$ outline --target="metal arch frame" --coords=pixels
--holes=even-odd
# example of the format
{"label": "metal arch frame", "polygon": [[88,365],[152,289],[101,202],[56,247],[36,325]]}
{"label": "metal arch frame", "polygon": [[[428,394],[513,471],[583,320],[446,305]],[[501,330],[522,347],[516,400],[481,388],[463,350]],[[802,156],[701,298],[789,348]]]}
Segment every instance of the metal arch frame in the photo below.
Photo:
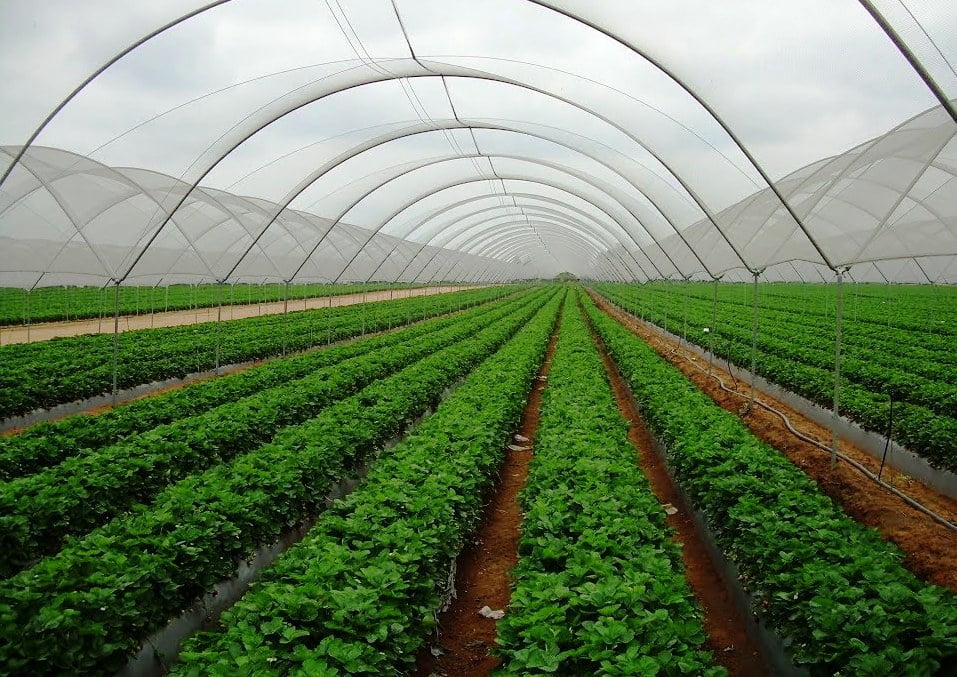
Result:
{"label": "metal arch frame", "polygon": [[[453,249],[463,250],[475,235],[488,229],[491,222],[507,218],[526,217],[536,217],[540,219],[553,219],[559,222],[572,224],[585,229],[592,234],[592,229],[588,227],[592,222],[563,214],[555,210],[543,210],[529,209],[522,214],[504,213],[489,216],[471,224],[457,235],[468,235]],[[603,244],[611,247],[622,243],[612,237],[610,242],[604,238],[600,238]],[[478,227],[483,227],[481,231],[473,232]],[[608,234],[602,228],[601,234]],[[600,237],[596,232],[594,237]]]}
{"label": "metal arch frame", "polygon": [[[507,223],[497,223],[493,225],[486,225],[491,219],[475,225],[472,227],[484,226],[481,230],[472,234],[455,249],[455,250],[468,252],[481,241],[485,239],[494,232],[502,233],[524,223],[528,227],[532,226],[533,221],[524,214],[522,219],[514,219]],[[558,226],[565,226],[598,241],[607,251],[615,251],[615,244],[622,244],[617,242],[611,243],[589,229],[586,222],[548,215],[535,215],[542,219],[554,219],[554,224]],[[550,221],[535,220],[534,223],[553,223]],[[511,218],[512,215],[508,215],[504,218]],[[645,272],[639,264],[638,268]],[[494,217],[495,220],[504,217]]]}
{"label": "metal arch frame", "polygon": [[[611,242],[602,239],[603,244],[611,248],[617,245],[624,249],[624,244],[610,234],[594,216],[588,214],[582,210],[577,210],[592,221],[585,221],[572,217],[557,210],[543,208],[543,213],[530,209],[520,216],[533,215],[563,221],[583,229],[597,237],[606,236]],[[489,231],[491,227],[486,227],[477,232],[469,232],[494,220],[505,218],[517,218],[521,215],[511,213],[502,213],[469,225],[466,229],[457,233],[452,237],[457,237],[469,233],[465,240],[451,249],[457,251],[467,251],[467,247],[480,235]],[[423,243],[408,263],[406,269],[411,266],[415,259],[430,245],[437,249],[432,258],[440,251],[445,251],[446,243],[432,243],[432,239],[445,235],[446,231],[437,231],[433,238]],[[507,209],[516,209],[514,205],[498,205],[488,208],[479,210],[462,218],[476,214]],[[647,276],[645,268],[635,261],[643,275]],[[594,232],[587,227],[593,222],[597,227]],[[427,267],[431,264],[431,259],[423,266]],[[377,267],[372,275],[379,271]],[[384,264],[384,259],[380,266]]]}
{"label": "metal arch frame", "polygon": [[[576,197],[594,207],[614,222],[616,220],[604,208],[598,205],[592,200],[566,187],[537,179],[531,179],[524,177],[513,179],[509,176],[509,180],[516,180],[534,184],[540,184]],[[472,183],[481,183],[487,180],[483,179],[471,179],[453,183],[436,189],[418,198],[416,202],[430,197],[435,194],[451,188]],[[453,203],[439,211],[442,211],[475,201],[494,197],[498,194],[486,194],[475,196]],[[663,274],[652,259],[650,259],[638,245],[639,249],[645,257],[647,261],[657,272],[660,277],[665,278]],[[647,273],[630,250],[626,250],[639,268],[647,277]],[[423,249],[442,232],[439,231],[423,244]]]}
{"label": "metal arch frame", "polygon": [[[513,198],[514,205],[496,205],[471,211],[446,223],[461,223],[468,219],[490,212],[508,209],[517,209],[522,208],[542,212],[547,212],[569,216],[570,214],[554,208],[533,203],[531,199],[524,201],[519,206],[516,193],[512,192],[507,196]],[[471,226],[467,226],[463,229],[438,246],[452,245],[455,239],[468,230]],[[593,220],[597,223],[598,219],[584,210],[573,208],[574,213]],[[542,196],[542,200],[554,204],[564,204],[557,200]],[[444,227],[438,230],[444,234],[448,232]],[[521,194],[525,196],[530,194]]]}
{"label": "metal arch frame", "polygon": [[[470,246],[475,246],[475,241],[480,238],[484,239],[486,245],[490,237],[501,237],[505,232],[510,230],[514,233],[517,228],[521,228],[522,232],[528,232],[535,229],[528,221],[516,218],[515,225],[510,227],[502,223],[499,228],[493,232],[493,228],[487,228],[482,232],[473,234],[470,240]],[[416,277],[429,267],[436,254],[434,253],[422,267]],[[635,275],[624,261],[619,253],[619,259],[621,259],[623,267],[629,271],[629,275]],[[465,252],[474,255],[487,256],[487,253]],[[636,262],[639,269],[645,274],[644,268]],[[457,249],[454,251],[467,251],[462,249]],[[437,249],[437,251],[446,251],[443,249]],[[597,239],[594,234],[590,237]],[[578,233],[575,229],[573,232]]]}
{"label": "metal arch frame", "polygon": [[[454,234],[453,239],[465,235],[474,229],[492,221],[519,216],[526,218],[530,215],[534,215],[545,218],[552,218],[556,220],[576,224],[595,236],[599,237],[605,245],[611,247],[618,246],[625,247],[625,243],[618,237],[609,232],[597,218],[591,215],[584,213],[585,220],[550,208],[527,208],[523,206],[521,215],[506,212],[491,216],[470,224],[462,230]],[[505,205],[497,207],[492,207],[476,211],[462,217],[462,220],[477,215],[492,211],[498,211],[513,209],[517,206]],[[438,231],[426,242],[435,246],[447,247],[448,243],[433,243],[432,241],[448,231]],[[461,250],[472,236],[469,236],[451,249]],[[594,224],[594,230],[589,226]]]}
{"label": "metal arch frame", "polygon": [[[417,279],[432,263],[437,256],[439,252],[450,251],[437,246],[432,255],[412,278],[413,279]],[[396,278],[397,280],[403,276],[418,256],[426,247],[429,243],[424,243],[417,254],[411,258],[407,264],[399,273]],[[476,254],[461,252],[468,256],[476,256]],[[457,261],[449,270],[449,273],[457,265]],[[644,269],[638,264],[637,265],[644,273]],[[480,182],[483,180],[479,179],[472,182]],[[528,229],[528,223],[524,224]],[[372,271],[374,276],[376,271]],[[454,250],[458,252],[462,250]]]}
{"label": "metal arch frame", "polygon": [[[536,208],[523,211],[522,217],[535,216],[541,218],[552,219],[570,226],[582,228],[589,232],[593,231],[588,227],[592,222],[599,226],[596,236],[607,235],[607,231],[600,227],[600,222],[593,216],[583,212],[582,214],[588,221],[548,208]],[[507,213],[493,216],[471,224],[456,234],[453,239],[465,235],[466,237],[458,244],[451,248],[459,250],[465,250],[477,236],[488,231],[492,228],[504,226],[504,224],[498,224],[494,226],[485,226],[490,222],[505,218],[509,218],[516,215]],[[603,244],[608,247],[610,251],[620,248],[626,251],[626,245],[615,237],[610,243],[602,237]],[[647,272],[636,259],[631,257],[643,275],[647,277]],[[464,217],[463,219],[479,213],[502,208],[494,207],[480,210]],[[480,227],[483,227],[478,232],[471,232]]]}
{"label": "metal arch frame", "polygon": [[[480,255],[487,255],[483,248],[487,245],[492,244],[492,240],[497,237],[506,235],[523,229],[535,231],[539,227],[550,229],[561,228],[569,225],[561,222],[555,222],[540,220],[533,220],[517,219],[506,223],[497,224],[477,234],[470,242],[467,249],[459,249],[458,251]],[[607,244],[586,230],[569,226],[569,231],[589,241],[596,247],[607,249]]]}
{"label": "metal arch frame", "polygon": [[[538,240],[544,242],[542,235],[533,226],[526,229],[503,234],[499,239],[489,240],[476,245],[476,249],[472,252],[467,252],[479,256],[498,259],[499,253],[506,244],[518,237],[529,234]],[[548,237],[558,237],[560,233],[577,242],[582,246],[596,253],[601,251],[600,244],[577,231],[565,231],[559,226],[543,223],[540,226]],[[544,250],[548,251],[547,245]],[[489,237],[497,237],[493,235]]]}
{"label": "metal arch frame", "polygon": [[[619,206],[641,226],[649,236],[654,238],[644,227],[641,220],[622,199],[608,189],[599,184],[596,179],[588,178],[577,170],[528,156],[516,154],[458,154],[438,159],[426,159],[416,166],[402,172],[386,180],[366,193],[351,204],[345,213],[340,213],[339,219],[344,218],[346,214],[360,202],[387,184],[411,173],[443,163],[464,159],[470,159],[478,157],[507,158],[545,167],[569,176],[588,185],[606,197]],[[627,234],[637,247],[642,247],[615,218],[609,214],[610,218]],[[681,269],[666,252],[662,250],[665,256],[676,270],[681,274]]]}
{"label": "metal arch frame", "polygon": [[[374,77],[321,94],[285,110],[244,135],[202,172],[193,183],[191,189],[183,196],[164,221],[151,237],[141,252],[140,258],[149,247],[162,229],[201,181],[223,160],[247,140],[263,129],[295,111],[324,99],[332,95],[374,83],[403,79],[435,77],[456,77],[497,82],[515,86],[521,89],[538,93],[546,97],[563,102],[589,114],[615,128],[640,146],[660,163],[685,190],[705,215],[739,259],[744,267],[753,271],[734,244],[717,223],[711,212],[684,179],[658,154],[627,129],[603,115],[575,101],[554,93],[508,78],[470,69],[461,69],[471,74],[453,73],[438,73],[433,71],[406,75],[393,75]],[[127,276],[138,261],[138,257],[123,276]],[[475,71],[482,75],[474,75]]]}
{"label": "metal arch frame", "polygon": [[[144,197],[162,210],[161,202],[154,196],[152,191],[145,188],[140,182],[118,169],[68,150],[56,149],[61,153],[78,158],[90,163],[94,166],[94,171],[86,170],[79,170],[58,176],[57,179],[82,173],[89,173],[99,175],[127,186],[137,192],[126,195],[122,199],[111,202],[101,209],[92,214],[80,226],[61,201],[59,193],[48,180],[42,178],[24,162],[19,162],[22,168],[34,177],[38,185],[1,210],[0,214],[11,208],[21,200],[34,193],[41,188],[48,192],[63,212],[95,257],[99,260],[110,280],[113,280],[116,273],[102,260],[97,250],[86,238],[82,229],[92,221],[114,207],[137,197]],[[209,198],[210,202],[218,205],[224,213],[234,215],[206,192],[205,189],[201,189],[202,194]],[[195,245],[178,224],[174,221],[174,226],[195,250]],[[58,257],[70,240],[66,240],[58,249],[54,256]],[[207,261],[201,258],[206,267],[211,279],[215,277]],[[40,274],[41,279],[46,271]]]}
{"label": "metal arch frame", "polygon": [[[494,247],[496,242],[489,241],[494,238],[504,238],[509,235],[524,230],[531,230],[537,233],[539,228],[552,235],[556,228],[560,230],[566,228],[569,233],[573,233],[591,242],[594,237],[561,223],[554,223],[546,221],[517,220],[507,224],[500,224],[493,229],[489,229],[479,235],[478,239],[468,246],[476,248],[472,250],[461,250],[483,256],[493,256],[483,248],[488,247]],[[629,276],[634,277],[634,272],[627,264],[621,255],[613,249],[606,248],[602,250],[595,249],[599,252],[603,251],[610,255],[615,254],[622,268],[627,272]],[[599,241],[602,246],[606,244]]]}
{"label": "metal arch frame", "polygon": [[[559,205],[577,212],[599,224],[601,223],[595,216],[569,204],[564,203],[549,196],[530,193],[517,193],[513,191],[504,196],[511,197],[514,203],[517,197],[539,200]],[[500,194],[495,193],[473,196],[453,203],[435,211],[426,218],[420,225],[441,214],[464,205],[489,199],[504,197]],[[593,207],[610,219],[620,227],[611,215],[593,202],[576,193],[570,192],[563,188],[552,185],[548,186],[554,189],[572,195]],[[446,234],[447,230],[439,229],[425,243],[429,244]],[[639,248],[641,252],[649,263],[661,274],[655,263]],[[404,236],[408,239],[420,226],[416,226]],[[461,231],[453,234],[449,240],[450,242],[466,231]],[[501,205],[492,208],[504,208],[513,207],[512,205]],[[447,242],[434,244],[442,247],[447,246]],[[638,267],[647,275],[642,266],[635,261]],[[521,179],[527,182],[535,183],[536,182],[526,179]],[[633,253],[629,253],[634,258]]]}
{"label": "metal arch frame", "polygon": [[[496,252],[497,256],[503,256],[513,254],[517,251],[526,249],[529,242],[537,241],[538,238],[533,232],[528,232],[514,234],[508,240],[504,240],[496,245],[499,251]],[[565,246],[573,244],[578,246],[582,246],[582,241],[565,232],[561,233],[553,233],[549,235],[565,242]],[[561,265],[555,256],[546,250],[547,253],[555,260],[556,264]],[[620,278],[621,274],[616,271],[610,276]]]}
{"label": "metal arch frame", "polygon": [[[597,205],[594,201],[583,196],[579,193],[566,187],[544,180],[518,175],[501,176],[500,172],[500,179],[505,178],[546,185],[554,189],[575,195],[586,202],[588,202],[607,215],[614,222],[618,222],[607,210]],[[478,179],[469,179],[445,185],[426,194],[420,196],[392,214],[373,230],[370,239],[380,230],[403,211],[420,201],[446,189],[467,183],[488,181],[485,177]],[[344,213],[340,214],[339,218],[352,209],[354,205],[387,183],[418,169],[434,166],[439,163],[465,159],[469,159],[469,155],[458,155],[436,161],[429,161],[420,166],[398,175],[376,187],[351,205]],[[633,214],[612,195],[607,193],[600,188],[592,185],[601,194],[620,205],[634,218]],[[634,243],[663,278],[663,274],[654,262],[644,251],[639,243]],[[532,164],[536,164],[535,159],[527,159],[526,161]],[[586,184],[591,183],[585,179],[580,179]],[[561,168],[556,168],[557,171],[567,171]],[[680,272],[680,268],[675,266],[676,270]],[[568,175],[578,178],[573,174]],[[295,277],[294,273],[291,279]]]}
{"label": "metal arch frame", "polygon": [[[288,206],[294,200],[314,183],[334,169],[365,152],[382,146],[393,141],[443,130],[462,129],[482,129],[509,132],[544,140],[569,149],[586,157],[605,167],[633,187],[653,208],[676,234],[709,275],[714,276],[698,253],[686,239],[681,231],[653,197],[637,186],[617,169],[591,154],[554,138],[502,125],[492,125],[484,123],[463,123],[456,119],[453,125],[451,120],[437,128],[433,125],[423,128],[405,129],[381,135],[356,146],[340,154],[299,182],[293,190],[287,193],[273,219],[274,221]],[[655,245],[662,249],[658,240],[639,220],[639,224]],[[622,225],[618,224],[633,241],[634,237]],[[252,247],[234,264],[236,268]],[[271,226],[268,221],[261,232],[260,236]],[[488,156],[478,151],[483,158]],[[680,270],[676,265],[672,264],[676,270]],[[436,125],[442,121],[435,121]]]}
{"label": "metal arch frame", "polygon": [[[500,243],[501,250],[498,253],[499,256],[511,255],[526,248],[528,241],[532,241],[537,238],[533,233],[528,232],[512,236],[511,240]],[[608,262],[603,260],[603,266],[598,266],[599,271],[604,267],[603,272],[613,279],[617,278],[620,281],[628,281]],[[581,244],[579,240],[575,239],[566,232],[550,234],[560,240],[564,240],[565,246],[576,245]],[[600,252],[595,252],[594,257],[600,257]],[[556,263],[559,263],[556,258]]]}
{"label": "metal arch frame", "polygon": [[[687,83],[660,61],[624,38],[584,17],[541,0],[525,0],[529,3],[557,14],[591,29],[621,45],[640,57],[667,77],[696,101],[724,131],[740,150],[776,195],[829,268],[837,270],[811,235],[790,205],[779,192],[770,178],[737,135],[711,105]],[[27,150],[53,118],[76,96],[101,74],[128,54],[155,37],[192,18],[231,1],[227,0],[215,0],[178,17],[138,39],[116,54],[89,75],[54,108],[34,131],[0,178],[1,186]],[[957,110],[920,61],[883,15],[867,0],[859,2],[904,57],[912,68],[957,124]],[[393,1],[393,7],[401,29],[407,41],[414,60],[419,63],[409,41],[397,7]],[[750,269],[742,257],[738,254],[743,264]],[[728,238],[728,244],[733,246]]]}

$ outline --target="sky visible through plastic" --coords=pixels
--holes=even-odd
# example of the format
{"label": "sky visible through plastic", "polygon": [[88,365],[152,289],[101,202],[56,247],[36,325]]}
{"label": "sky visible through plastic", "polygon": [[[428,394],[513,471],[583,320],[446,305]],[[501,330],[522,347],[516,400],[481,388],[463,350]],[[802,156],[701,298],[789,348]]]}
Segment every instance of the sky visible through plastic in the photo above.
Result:
{"label": "sky visible through plastic", "polygon": [[747,279],[829,281],[848,267],[852,280],[950,282],[957,280],[957,121],[957,7],[947,0],[812,0],[801,2],[438,0],[237,0],[222,2],[13,1],[0,4],[0,173],[0,286],[258,281],[487,281],[552,276],[564,271],[595,279]]}

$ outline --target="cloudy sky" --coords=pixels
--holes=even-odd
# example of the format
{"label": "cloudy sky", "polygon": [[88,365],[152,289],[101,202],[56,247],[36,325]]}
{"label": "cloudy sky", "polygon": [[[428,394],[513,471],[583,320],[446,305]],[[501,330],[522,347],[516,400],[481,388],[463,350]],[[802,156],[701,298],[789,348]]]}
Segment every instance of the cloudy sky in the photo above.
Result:
{"label": "cloudy sky", "polygon": [[[761,178],[720,127],[682,88],[630,48],[549,8],[524,0],[395,0],[419,64],[413,61],[391,0],[234,0],[201,14],[151,40],[106,71],[54,119],[37,143],[67,149],[115,166],[142,167],[246,195],[283,202],[302,181],[357,143],[392,132],[455,123],[454,116],[486,126],[477,132],[433,131],[382,145],[326,173],[291,203],[330,217],[372,191],[349,212],[351,222],[374,226],[404,203],[403,197],[445,183],[523,174],[590,195],[601,190],[573,175],[579,174],[607,188],[627,193],[629,183],[654,186],[680,220],[692,221],[697,213],[676,175],[716,212],[751,194]],[[575,12],[619,36],[672,72],[711,105],[774,178],[878,136],[937,103],[932,95],[856,0],[602,1],[544,3]],[[0,0],[0,145],[20,145],[50,110],[91,72],[131,42],[202,4],[196,1],[64,0]],[[896,0],[878,3],[896,21],[951,95],[957,95],[955,17],[947,1],[908,2],[909,17]],[[419,204],[398,220],[409,226],[442,202]],[[635,213],[654,208],[637,194],[622,209]],[[489,189],[485,183],[448,189],[458,196]],[[571,168],[572,176],[547,168],[548,163]],[[447,158],[443,163],[418,171],[417,166]],[[915,16],[927,34],[912,30]],[[494,165],[478,155],[495,155]]]}

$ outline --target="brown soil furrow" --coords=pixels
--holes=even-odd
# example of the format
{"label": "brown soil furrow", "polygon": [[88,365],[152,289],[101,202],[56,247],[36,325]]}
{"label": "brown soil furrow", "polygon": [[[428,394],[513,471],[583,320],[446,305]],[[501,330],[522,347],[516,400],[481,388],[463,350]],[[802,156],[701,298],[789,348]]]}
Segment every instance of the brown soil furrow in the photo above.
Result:
{"label": "brown soil furrow", "polygon": [[[850,516],[865,525],[877,529],[882,536],[902,549],[905,554],[904,565],[923,580],[957,591],[957,534],[872,481],[845,462],[831,470],[829,454],[793,435],[778,416],[760,406],[745,414],[748,401],[747,384],[740,384],[742,394],[729,393],[722,389],[717,381],[699,367],[707,365],[701,357],[608,303],[602,297],[590,292],[600,307],[642,339],[675,366],[723,408],[738,415],[755,435],[780,451],[813,479],[828,496],[837,501]],[[957,516],[957,502],[896,471],[884,468],[883,479],[937,513],[951,519]],[[805,417],[781,402],[758,390],[755,396],[786,415],[796,429],[814,439],[826,442],[830,440],[829,430]],[[839,450],[876,473],[880,463],[864,451],[842,440]],[[735,381],[727,371],[718,367],[716,362],[711,371],[729,387],[734,387]]]}
{"label": "brown soil furrow", "polygon": [[506,610],[510,600],[510,572],[517,562],[522,511],[518,495],[526,483],[538,426],[542,396],[557,340],[557,323],[542,365],[536,377],[517,432],[521,439],[513,438],[513,444],[527,449],[508,451],[500,473],[500,477],[485,508],[482,522],[473,539],[461,552],[456,563],[455,589],[457,594],[450,607],[439,616],[438,636],[420,651],[413,675],[424,677],[431,675],[445,675],[456,677],[489,675],[500,664],[500,659],[489,654],[496,640],[496,621],[484,617],[477,612],[486,605],[493,610]]}
{"label": "brown soil furrow", "polygon": [[747,624],[710,556],[704,541],[672,482],[663,460],[656,450],[652,437],[616,365],[607,352],[599,337],[592,332],[604,363],[619,407],[624,418],[630,422],[629,438],[636,449],[641,469],[648,478],[653,491],[660,502],[674,507],[678,511],[667,517],[666,522],[675,532],[675,540],[682,545],[682,555],[687,579],[704,612],[704,624],[716,662],[726,668],[732,676],[757,676],[771,674],[771,670],[748,632]]}

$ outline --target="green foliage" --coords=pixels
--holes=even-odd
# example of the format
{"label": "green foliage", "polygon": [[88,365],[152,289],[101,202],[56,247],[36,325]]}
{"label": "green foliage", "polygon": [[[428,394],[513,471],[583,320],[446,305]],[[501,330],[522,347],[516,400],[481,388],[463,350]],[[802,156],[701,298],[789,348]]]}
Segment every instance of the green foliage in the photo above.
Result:
{"label": "green foliage", "polygon": [[[311,422],[286,430],[270,443],[170,486],[147,509],[116,519],[0,585],[0,672],[38,674],[108,673],[119,669],[143,638],[235,570],[238,561],[260,545],[273,542],[283,530],[322,510],[330,487],[435,403],[440,392],[503,344],[539,310],[542,293],[507,304],[506,315],[495,321],[486,313],[460,320],[470,337],[441,349],[423,337],[428,357],[331,406]],[[291,606],[292,622],[269,626],[269,636],[288,651],[297,651],[304,639],[296,623],[317,618],[320,601],[315,588],[288,589],[279,597]],[[376,613],[376,591],[344,589],[329,597],[337,620],[344,623]],[[268,643],[243,639],[230,644],[228,651],[238,666],[259,664]],[[342,572],[359,573],[380,587],[392,578],[391,567],[363,559]],[[416,514],[428,504],[382,488],[374,493],[375,501],[389,502],[398,511]],[[382,532],[396,548],[420,538],[425,545],[441,542],[407,528],[398,532]],[[329,640],[322,650],[356,667],[366,658]],[[391,621],[385,629],[389,637],[401,632],[407,622]],[[466,425],[467,413],[457,408],[458,425]],[[324,565],[331,572],[341,570],[335,558]],[[378,637],[383,627],[377,626],[362,637]],[[303,667],[322,675],[318,663],[307,668]]]}
{"label": "green foliage", "polygon": [[499,653],[506,659],[500,672],[512,675],[560,674],[564,675],[725,674],[702,647],[706,639],[699,610],[684,575],[680,551],[665,523],[665,513],[637,464],[637,458],[605,374],[603,363],[577,306],[570,302],[566,307],[542,405],[540,421],[528,483],[521,496],[524,513],[514,591],[505,617],[498,623]]}
{"label": "green foliage", "polygon": [[339,674],[397,675],[410,669],[416,653],[434,623],[434,614],[451,561],[481,518],[483,493],[490,487],[512,430],[518,423],[533,376],[543,356],[560,300],[555,297],[501,350],[483,363],[419,428],[377,460],[363,485],[324,514],[304,541],[286,553],[222,619],[224,632],[202,634],[190,639],[178,675]]}
{"label": "green foliage", "polygon": [[[864,427],[884,434],[887,430],[890,396],[895,399],[894,439],[937,466],[957,472],[957,328],[957,315],[938,299],[929,314],[923,303],[904,304],[905,299],[917,300],[933,289],[897,287],[894,292],[902,298],[879,296],[876,289],[861,302],[863,309],[857,314],[855,295],[848,291],[843,336],[841,412]],[[826,296],[834,293],[821,285],[762,285],[759,290],[760,314],[756,369],[759,374],[823,406],[832,405],[835,334],[832,300]],[[683,287],[677,286],[669,293],[659,286],[598,285],[598,289],[610,299],[689,339],[740,366],[751,368],[751,311],[748,285],[721,285],[717,327],[712,327],[711,285],[690,285],[686,322]],[[799,298],[799,292],[807,295],[811,288],[812,302]]]}
{"label": "green foliage", "polygon": [[679,372],[621,326],[602,313],[588,299],[587,312],[629,382],[650,426],[669,451],[670,463],[680,484],[705,514],[723,552],[737,566],[742,582],[755,599],[755,610],[785,642],[795,663],[816,675],[898,674],[903,675],[946,674],[957,662],[957,598],[947,589],[923,583],[901,565],[903,553],[876,533],[854,521],[824,495],[810,478],[776,451],[753,436],[738,418],[720,408]]}
{"label": "green foliage", "polygon": [[37,424],[17,435],[0,439],[0,479],[7,480],[32,474],[66,459],[125,439],[132,435],[181,419],[203,413],[213,408],[276,386],[304,378],[315,371],[372,351],[406,342],[450,326],[459,321],[458,315],[445,316],[384,334],[322,349],[318,351],[270,361],[246,371],[198,383],[162,394],[131,402],[95,416],[80,414],[54,422]]}
{"label": "green foliage", "polygon": [[[443,347],[468,336],[492,318],[479,317],[430,334],[424,339],[416,337],[318,370],[301,379],[283,384],[131,437],[118,444],[72,458],[39,473],[0,485],[0,573],[7,576],[45,554],[55,553],[66,536],[82,534],[140,503],[148,503],[162,488],[192,472],[220,463],[269,441],[277,431],[315,416],[325,407]],[[492,314],[502,316],[513,310],[507,306]]]}
{"label": "green foliage", "polygon": [[[427,317],[448,308],[450,304],[490,300],[503,290],[484,288],[437,296],[415,297],[385,302],[294,312],[235,320],[156,329],[137,330],[120,334],[120,359],[118,367],[118,387],[123,388],[214,369],[217,341],[220,341],[220,364],[238,363],[277,355],[302,350],[325,342],[359,335],[364,330],[373,331]],[[110,392],[112,380],[113,338],[111,334],[96,334],[0,347],[0,418],[23,414],[31,411]]]}
{"label": "green foliage", "polygon": [[[221,298],[223,305],[236,305],[283,301],[286,287],[282,282],[262,285],[244,284],[226,284],[221,293],[220,286],[211,284],[155,286],[121,286],[120,291],[120,313],[126,315],[218,306]],[[26,324],[28,317],[31,322],[40,322],[94,318],[113,313],[113,289],[97,287],[41,287],[30,292],[17,288],[0,287],[0,325]],[[318,298],[333,295],[368,292],[386,289],[403,289],[413,285],[374,283],[352,283],[348,284],[290,284],[289,299]]]}

